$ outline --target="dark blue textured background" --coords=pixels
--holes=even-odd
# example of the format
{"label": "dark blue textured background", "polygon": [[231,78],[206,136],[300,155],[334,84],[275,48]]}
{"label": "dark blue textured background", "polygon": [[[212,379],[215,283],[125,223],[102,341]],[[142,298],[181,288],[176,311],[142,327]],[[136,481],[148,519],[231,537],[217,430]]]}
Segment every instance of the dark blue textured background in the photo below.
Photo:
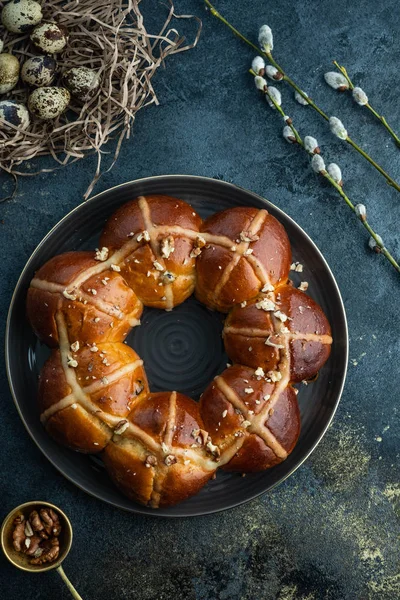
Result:
{"label": "dark blue textured background", "polygon": [[[400,350],[398,311],[399,277],[383,258],[368,251],[366,232],[332,190],[310,171],[306,156],[281,138],[281,121],[258,97],[246,71],[254,54],[204,11],[201,0],[176,0],[177,12],[201,15],[205,27],[197,49],[171,58],[153,81],[161,106],[144,109],[138,115],[133,138],[125,144],[116,167],[102,178],[95,192],[134,178],[165,173],[188,173],[225,179],[264,195],[294,218],[320,247],[335,274],[346,305],[350,335],[350,361],[347,385],[333,424],[312,457],[281,487],[241,508],[209,517],[175,521],[136,517],[118,511],[85,495],[55,471],[31,441],[18,417],[9,392],[3,366],[0,375],[2,405],[0,477],[1,508],[4,515],[17,504],[36,497],[59,504],[71,516],[76,539],[64,566],[85,600],[122,599],[149,600],[339,600],[392,599],[400,597],[399,560],[399,451],[398,370]],[[216,6],[248,36],[256,37],[258,26],[268,22],[275,34],[275,56],[327,112],[342,117],[350,133],[400,181],[400,155],[390,137],[366,110],[355,106],[350,97],[339,95],[325,85],[322,76],[334,59],[341,61],[395,128],[400,129],[398,82],[400,13],[396,1],[310,1],[220,0]],[[2,337],[10,298],[19,274],[35,246],[61,217],[80,202],[96,165],[92,157],[59,172],[21,180],[17,198],[0,207],[0,297]],[[366,203],[370,219],[396,257],[400,256],[399,218],[400,197],[366,162],[328,132],[327,126],[314,112],[295,103],[291,89],[282,85],[284,109],[293,116],[302,134],[316,135],[326,158],[342,165],[346,191],[354,201]],[[55,573],[37,576],[17,572],[0,556],[1,594],[6,600],[17,598],[51,600],[70,597]],[[151,29],[163,17],[164,5],[149,1],[142,4]],[[9,187],[4,177],[0,181],[2,196]],[[177,25],[191,34],[190,25],[179,21]]]}

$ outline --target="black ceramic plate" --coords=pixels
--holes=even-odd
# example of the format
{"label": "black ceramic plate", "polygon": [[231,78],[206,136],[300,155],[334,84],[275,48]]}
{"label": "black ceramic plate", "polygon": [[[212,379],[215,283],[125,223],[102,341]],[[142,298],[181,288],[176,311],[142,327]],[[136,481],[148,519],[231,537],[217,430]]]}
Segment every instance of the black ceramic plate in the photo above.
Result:
{"label": "black ceramic plate", "polygon": [[[121,185],[99,194],[75,209],[60,221],[43,240],[29,260],[18,281],[9,311],[6,335],[6,357],[10,386],[19,413],[30,435],[51,463],[67,478],[85,491],[106,502],[133,512],[174,517],[200,515],[226,509],[247,501],[268,490],[285,479],[309,456],[324,434],[337,408],[345,379],[348,350],[347,326],[343,303],[335,280],[321,253],[301,228],[281,210],[255,194],[221,181],[201,177],[172,175],[143,179]],[[305,270],[301,277],[309,282],[309,293],[323,308],[332,326],[333,343],[331,355],[315,383],[301,387],[298,397],[301,411],[302,429],[298,444],[286,461],[268,471],[249,475],[244,479],[239,475],[220,472],[199,494],[176,507],[154,510],[138,505],[121,495],[108,477],[100,460],[70,451],[52,441],[40,424],[36,401],[38,374],[49,350],[39,344],[25,318],[25,302],[28,285],[36,270],[52,256],[69,250],[92,249],[97,246],[99,234],[106,220],[122,203],[145,194],[165,194],[178,197],[188,202],[204,217],[232,206],[244,205],[265,208],[280,220],[287,230],[293,248],[293,258],[304,265]],[[143,359],[152,391],[175,389],[196,399],[215,375],[225,369],[227,360],[221,338],[223,315],[208,310],[192,297],[169,313],[154,309],[145,309],[141,325],[130,334],[127,340]],[[296,284],[301,274],[293,273]]]}

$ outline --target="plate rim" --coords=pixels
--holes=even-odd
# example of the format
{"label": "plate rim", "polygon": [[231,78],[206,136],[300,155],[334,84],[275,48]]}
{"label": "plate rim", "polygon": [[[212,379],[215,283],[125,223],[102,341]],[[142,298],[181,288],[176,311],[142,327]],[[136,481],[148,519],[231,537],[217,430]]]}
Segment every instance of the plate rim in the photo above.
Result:
{"label": "plate rim", "polygon": [[[70,482],[84,492],[94,498],[125,512],[160,518],[189,518],[219,513],[245,504],[271,491],[286,480],[298,469],[302,466],[318,446],[332,422],[338,408],[342,396],[348,369],[349,344],[348,323],[343,299],[335,277],[329,265],[321,251],[305,230],[288,214],[269,200],[258,194],[239,185],[220,179],[205,176],[182,174],[168,174],[144,177],[124,182],[111,187],[98,193],[87,200],[80,203],[66,214],[52,227],[35,248],[27,260],[20,274],[13,290],[7,315],[5,334],[5,358],[7,379],[12,398],[20,418],[27,432],[39,450],[57,471]],[[215,509],[199,510],[193,514],[169,513],[156,511],[150,512],[136,502],[132,508],[123,507],[111,500],[103,498],[76,482],[69,474],[65,473],[45,451],[30,430],[19,405],[13,383],[10,362],[10,341],[11,315],[22,280],[36,254],[46,243],[56,229],[74,213],[78,211],[82,206],[94,203],[105,194],[109,194],[120,188],[140,183],[148,183],[158,180],[174,179],[176,178],[204,181],[206,185],[212,182],[230,188],[242,191],[267,205],[271,206],[286,219],[305,236],[319,257],[334,286],[339,302],[344,329],[344,367],[336,401],[329,419],[311,447],[297,464],[278,481],[269,486],[267,490],[257,491],[244,500],[231,502],[224,506]]]}

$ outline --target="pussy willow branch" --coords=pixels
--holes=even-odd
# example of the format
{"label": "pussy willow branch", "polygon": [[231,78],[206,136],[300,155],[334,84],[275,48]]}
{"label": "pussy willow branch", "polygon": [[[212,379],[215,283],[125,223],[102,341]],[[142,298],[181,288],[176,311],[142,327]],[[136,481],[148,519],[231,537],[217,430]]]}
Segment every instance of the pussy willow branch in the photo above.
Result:
{"label": "pussy willow branch", "polygon": [[[368,222],[366,218],[360,219],[357,215],[356,208],[342,188],[329,174],[326,170],[320,171],[320,173],[336,190],[357,217],[368,232],[375,241],[381,252],[390,263],[394,267],[396,271],[400,273],[400,266],[382,242],[378,234],[373,229]],[[292,122],[285,119],[286,114],[282,108],[269,93],[267,86],[262,92],[269,97],[275,108],[285,121],[292,131],[297,143],[308,154],[303,141],[298,131],[294,126]],[[257,74],[250,68],[250,72],[254,77]]]}
{"label": "pussy willow branch", "polygon": [[[395,141],[398,147],[400,147],[400,139],[394,131],[389,125],[384,117],[377,112],[370,104],[368,101],[364,106],[381,122]],[[337,61],[333,61],[333,63],[339,71],[343,74],[347,81],[349,85],[349,89],[353,90],[355,86],[349,76],[347,71],[345,67],[341,65],[339,65]]]}
{"label": "pussy willow branch", "polygon": [[[281,72],[285,81],[300,94],[315,111],[323,118],[327,121],[329,121],[329,116],[319,107],[315,103],[312,99],[308,97],[294,81],[288,76],[284,70],[276,61],[273,57],[271,52],[265,52],[249,40],[225,19],[214,7],[209,0],[204,0],[206,6],[210,9],[210,13],[228,27],[231,31],[259,54],[267,58],[270,63]],[[387,183],[399,192],[400,192],[400,185],[377,163],[349,136],[347,135],[345,141],[350,145],[362,156],[385,178]]]}

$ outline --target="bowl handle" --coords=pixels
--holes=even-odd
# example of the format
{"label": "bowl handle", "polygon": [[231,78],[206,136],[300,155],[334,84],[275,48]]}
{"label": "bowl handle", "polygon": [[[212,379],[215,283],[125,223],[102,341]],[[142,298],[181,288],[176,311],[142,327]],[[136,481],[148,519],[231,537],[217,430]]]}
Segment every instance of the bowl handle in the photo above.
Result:
{"label": "bowl handle", "polygon": [[57,571],[64,582],[68,588],[72,596],[75,600],[83,600],[81,596],[79,595],[77,591],[68,578],[63,569],[61,565],[57,568]]}

